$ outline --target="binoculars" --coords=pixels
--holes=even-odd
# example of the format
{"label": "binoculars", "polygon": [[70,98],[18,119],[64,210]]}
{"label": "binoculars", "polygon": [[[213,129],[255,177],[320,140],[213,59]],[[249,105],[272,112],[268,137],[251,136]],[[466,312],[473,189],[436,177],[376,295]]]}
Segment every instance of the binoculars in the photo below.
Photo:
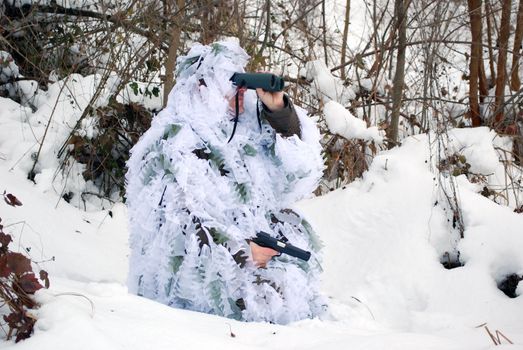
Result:
{"label": "binoculars", "polygon": [[282,77],[269,73],[235,73],[230,79],[238,88],[244,87],[248,89],[253,89],[260,88],[266,91],[271,92],[275,92],[282,91],[284,87],[284,80]]}

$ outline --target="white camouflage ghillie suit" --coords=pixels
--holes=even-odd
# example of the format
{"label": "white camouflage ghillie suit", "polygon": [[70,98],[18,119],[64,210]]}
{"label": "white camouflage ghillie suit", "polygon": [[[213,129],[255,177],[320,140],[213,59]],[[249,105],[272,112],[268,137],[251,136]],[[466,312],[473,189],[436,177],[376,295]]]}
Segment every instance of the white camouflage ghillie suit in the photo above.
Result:
{"label": "white camouflage ghillie suit", "polygon": [[[261,131],[256,117],[257,99],[253,90],[245,93],[245,112],[240,116],[234,138],[228,143],[234,125],[227,98],[234,96],[235,88],[229,79],[234,72],[243,72],[249,57],[235,42],[227,41],[207,46],[195,45],[187,55],[178,59],[177,82],[170,94],[167,107],[155,117],[150,128],[135,146],[128,162],[127,185],[127,202],[130,220],[130,269],[128,282],[130,291],[172,306],[221,315],[240,320],[285,323],[318,315],[325,307],[318,291],[318,276],[320,269],[317,253],[321,245],[309,225],[295,212],[287,208],[299,200],[312,194],[322,174],[323,163],[320,153],[319,132],[303,110],[296,108],[286,99],[286,108],[293,113],[298,129],[297,136],[286,130],[276,132],[270,123],[278,125],[277,117],[266,110],[262,113],[262,127]],[[275,258],[264,268],[256,268],[250,257],[249,240],[261,230],[313,253],[308,262],[284,255]]]}

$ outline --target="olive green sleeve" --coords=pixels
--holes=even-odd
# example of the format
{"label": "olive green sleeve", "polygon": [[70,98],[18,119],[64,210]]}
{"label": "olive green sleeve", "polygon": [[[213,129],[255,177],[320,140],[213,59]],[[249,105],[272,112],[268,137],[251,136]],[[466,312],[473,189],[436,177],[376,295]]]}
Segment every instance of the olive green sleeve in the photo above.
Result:
{"label": "olive green sleeve", "polygon": [[261,117],[269,122],[269,123],[275,131],[285,137],[289,137],[293,135],[296,135],[301,138],[301,134],[300,123],[297,115],[293,105],[287,95],[284,95],[284,105],[283,109],[276,111],[271,111],[262,103]]}

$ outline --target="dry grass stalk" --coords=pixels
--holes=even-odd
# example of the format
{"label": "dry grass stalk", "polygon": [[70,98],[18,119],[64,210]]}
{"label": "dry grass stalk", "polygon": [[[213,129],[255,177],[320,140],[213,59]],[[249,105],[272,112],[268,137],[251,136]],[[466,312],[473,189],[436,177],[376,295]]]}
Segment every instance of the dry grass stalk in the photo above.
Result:
{"label": "dry grass stalk", "polygon": [[483,327],[484,328],[491,339],[496,346],[501,345],[501,338],[505,339],[509,344],[514,344],[513,342],[500,331],[499,330],[495,330],[495,335],[491,332],[486,323],[484,323],[476,327],[477,328]]}

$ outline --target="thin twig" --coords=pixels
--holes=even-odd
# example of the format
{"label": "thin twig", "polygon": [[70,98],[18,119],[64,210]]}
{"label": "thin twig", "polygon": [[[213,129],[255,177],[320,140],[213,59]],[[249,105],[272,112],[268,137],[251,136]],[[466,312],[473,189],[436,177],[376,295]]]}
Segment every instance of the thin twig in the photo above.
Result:
{"label": "thin twig", "polygon": [[71,76],[70,75],[64,80],[64,84],[61,87],[52,110],[41,141],[40,144],[39,148],[34,160],[33,165],[29,173],[28,172],[28,177],[31,181],[36,182],[34,181],[35,173],[34,175],[34,170],[38,161],[40,153],[42,149],[48,130],[55,112],[57,106],[64,88],[67,84],[69,79]]}
{"label": "thin twig", "polygon": [[504,338],[508,343],[513,344],[515,344],[502,333],[498,330],[496,330],[496,333],[497,339],[499,343],[500,344],[501,344],[500,337],[500,336]]}
{"label": "thin twig", "polygon": [[485,325],[484,328],[493,342],[496,346],[500,344],[498,342],[492,333],[490,331],[487,325]]}
{"label": "thin twig", "polygon": [[364,306],[365,306],[365,307],[368,311],[373,319],[374,320],[376,320],[372,312],[368,306],[360,300],[357,298],[353,296],[350,297],[355,300]]}
{"label": "thin twig", "polygon": [[84,295],[80,293],[70,292],[65,292],[61,293],[55,294],[52,295],[56,297],[63,296],[75,296],[80,297],[86,299],[89,303],[91,307],[91,310],[90,317],[93,318],[95,313],[95,307],[94,303],[91,299]]}

